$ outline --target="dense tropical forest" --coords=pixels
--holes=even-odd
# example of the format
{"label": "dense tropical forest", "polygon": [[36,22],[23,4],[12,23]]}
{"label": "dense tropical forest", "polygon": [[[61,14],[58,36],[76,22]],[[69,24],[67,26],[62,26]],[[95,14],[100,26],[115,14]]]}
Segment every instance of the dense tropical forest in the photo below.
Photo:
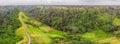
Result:
{"label": "dense tropical forest", "polygon": [[114,6],[116,7],[102,6],[95,6],[97,7],[89,6],[0,6],[0,44],[120,44],[120,7]]}

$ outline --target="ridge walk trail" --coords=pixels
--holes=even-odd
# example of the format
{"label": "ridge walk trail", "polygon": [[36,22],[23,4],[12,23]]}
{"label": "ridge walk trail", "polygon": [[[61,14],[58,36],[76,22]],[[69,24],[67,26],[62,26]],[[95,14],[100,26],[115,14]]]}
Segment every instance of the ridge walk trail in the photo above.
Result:
{"label": "ridge walk trail", "polygon": [[[63,35],[64,34],[66,34],[64,32],[56,30],[57,29],[51,28],[51,27],[41,23],[42,22],[37,21],[33,19],[31,19],[24,14],[24,12],[19,12],[19,16],[18,14],[19,17],[18,18],[22,25],[21,27],[16,30],[16,35],[24,37],[23,38],[23,40],[21,40],[18,42],[15,43],[18,44],[35,44],[33,43],[42,44],[50,44],[52,41],[51,37],[52,38],[57,38],[55,37],[64,38]],[[37,26],[39,27],[34,27],[34,25]],[[30,20],[29,21],[29,19],[30,19]],[[29,24],[30,23],[32,24]]]}
{"label": "ridge walk trail", "polygon": [[23,20],[24,15],[25,16],[22,11],[21,13],[20,11],[19,15],[19,19],[22,24],[23,28],[24,26],[24,31],[26,36],[28,39],[27,44],[30,44],[31,43],[31,39],[30,36],[27,31],[28,28],[27,27]]}

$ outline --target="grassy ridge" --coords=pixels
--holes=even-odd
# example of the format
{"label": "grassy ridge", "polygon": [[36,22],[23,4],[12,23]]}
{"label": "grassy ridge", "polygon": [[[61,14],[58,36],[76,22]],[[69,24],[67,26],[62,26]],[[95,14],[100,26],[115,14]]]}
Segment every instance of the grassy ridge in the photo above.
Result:
{"label": "grassy ridge", "polygon": [[[40,22],[31,19],[31,18],[30,23],[32,22],[32,24],[36,25],[37,24],[38,27],[36,27],[30,24],[28,24],[24,22],[29,22],[28,17],[27,16],[25,16],[25,14],[22,12],[19,13],[19,17],[21,16],[20,20],[23,20],[21,21],[22,25],[25,25],[28,28],[26,30],[29,33],[31,40],[31,44],[50,44],[52,42],[52,37],[62,37],[63,34],[63,32],[60,31],[58,31],[46,25],[40,25]],[[26,44],[28,40],[28,38],[26,37],[26,35],[25,35],[24,26],[21,26],[20,28],[17,29],[16,33],[18,36],[21,36],[25,39],[22,40],[16,43],[16,44],[22,44],[23,43],[23,44]],[[24,17],[23,19],[22,17]],[[33,22],[35,22],[33,23]],[[40,25],[40,26],[39,25]]]}

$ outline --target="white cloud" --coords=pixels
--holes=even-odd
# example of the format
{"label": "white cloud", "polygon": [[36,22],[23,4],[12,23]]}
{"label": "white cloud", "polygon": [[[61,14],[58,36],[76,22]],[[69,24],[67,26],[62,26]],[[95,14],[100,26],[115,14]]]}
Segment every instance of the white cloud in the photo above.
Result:
{"label": "white cloud", "polygon": [[0,5],[120,5],[120,0],[0,0]]}

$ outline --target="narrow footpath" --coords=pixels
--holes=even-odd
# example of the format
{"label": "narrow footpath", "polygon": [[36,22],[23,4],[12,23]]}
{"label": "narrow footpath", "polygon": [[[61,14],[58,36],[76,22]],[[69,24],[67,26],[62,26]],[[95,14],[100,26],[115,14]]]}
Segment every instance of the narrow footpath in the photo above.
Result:
{"label": "narrow footpath", "polygon": [[31,39],[30,36],[27,31],[28,28],[27,27],[23,20],[24,15],[25,16],[22,11],[21,13],[20,11],[19,15],[19,19],[22,24],[23,28],[24,26],[24,31],[26,36],[28,39],[27,44],[30,44],[31,43]]}

